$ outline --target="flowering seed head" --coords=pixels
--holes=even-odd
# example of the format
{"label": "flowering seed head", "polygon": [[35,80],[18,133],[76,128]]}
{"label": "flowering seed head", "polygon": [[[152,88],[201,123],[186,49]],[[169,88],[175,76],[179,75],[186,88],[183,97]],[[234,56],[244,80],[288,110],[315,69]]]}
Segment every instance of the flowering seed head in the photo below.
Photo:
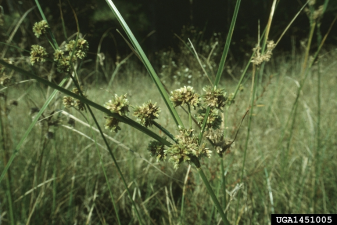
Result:
{"label": "flowering seed head", "polygon": [[85,109],[85,104],[79,100],[77,99],[75,99],[74,103],[74,107],[79,110],[82,111],[86,110]]}
{"label": "flowering seed head", "polygon": [[267,44],[267,49],[265,53],[263,54],[260,53],[261,49],[262,48],[258,46],[252,50],[255,52],[255,56],[252,58],[251,62],[256,65],[259,65],[263,63],[264,62],[268,62],[270,59],[271,58],[273,49],[276,47],[276,43],[275,45],[274,41],[268,41]]}
{"label": "flowering seed head", "polygon": [[105,129],[110,129],[108,130],[113,131],[117,133],[119,129],[120,130],[122,129],[119,126],[119,122],[121,122],[117,119],[113,117],[109,116],[110,117],[105,117],[106,119],[105,125]]}
{"label": "flowering seed head", "polygon": [[150,100],[148,103],[144,103],[142,106],[136,107],[135,112],[134,110],[134,115],[140,123],[146,127],[151,126],[152,126],[153,122],[154,119],[158,119],[160,111],[160,108],[156,105],[157,103],[152,104]]}
{"label": "flowering seed head", "polygon": [[63,105],[67,108],[71,108],[69,107],[73,106],[74,102],[73,104],[73,98],[69,96],[64,96],[63,99]]}
{"label": "flowering seed head", "polygon": [[233,145],[233,141],[230,140],[226,140],[224,137],[224,131],[220,129],[216,130],[211,130],[207,131],[206,135],[205,135],[207,139],[211,141],[212,145],[214,146],[216,151],[220,157]]}
{"label": "flowering seed head", "polygon": [[193,129],[184,129],[180,128],[179,133],[180,134],[176,136],[177,143],[170,146],[168,149],[164,150],[164,153],[169,157],[169,161],[173,162],[174,164],[174,168],[176,169],[178,168],[180,163],[185,162],[195,162],[199,160],[202,156],[210,157],[212,152],[207,148],[206,148],[204,144],[200,145],[198,143],[198,138],[193,133]]}
{"label": "flowering seed head", "polygon": [[230,106],[230,105],[235,103],[234,93],[231,93],[228,98],[226,102],[226,105]]}
{"label": "flowering seed head", "polygon": [[[75,108],[81,111],[85,110],[85,104],[78,99],[74,99],[74,103],[73,104]],[[73,87],[72,92],[78,95],[80,95],[80,93],[78,89],[79,88],[74,88]],[[86,95],[84,94],[82,89],[84,88],[82,86],[81,88],[82,92],[81,90],[83,97],[87,98],[86,97]]]}
{"label": "flowering seed head", "polygon": [[310,6],[314,6],[316,2],[316,0],[309,0],[308,3]]}
{"label": "flowering seed head", "polygon": [[157,141],[151,141],[148,146],[148,150],[151,152],[151,156],[156,157],[157,159],[157,161],[161,161],[165,160],[166,156],[166,154],[164,152],[164,145]]}
{"label": "flowering seed head", "polygon": [[45,34],[47,29],[49,28],[49,26],[45,20],[41,20],[43,21],[37,22],[35,23],[33,27],[33,31],[35,36],[38,38],[41,36],[39,35]]}
{"label": "flowering seed head", "polygon": [[88,42],[84,39],[83,38],[79,38],[77,41],[77,44],[75,40],[71,40],[67,45],[66,43],[65,50],[70,52],[68,53],[71,54],[72,54],[72,51],[74,51],[74,55],[78,58],[83,59],[86,55],[87,51],[89,50],[89,46]]}
{"label": "flowering seed head", "polygon": [[207,106],[208,106],[211,108],[215,108],[219,109],[223,108],[226,104],[227,99],[226,94],[223,89],[217,89],[210,86],[207,86],[202,89],[205,91],[205,94],[203,95],[203,99]]}
{"label": "flowering seed head", "polygon": [[[73,107],[81,111],[85,110],[85,104],[78,99],[76,99],[72,97],[68,96],[64,96],[63,99],[63,105],[68,108]],[[73,87],[72,92],[78,95],[80,95],[80,93],[78,89]],[[83,97],[87,98],[86,97],[86,95],[85,95],[82,90]]]}
{"label": "flowering seed head", "polygon": [[[220,115],[219,114],[219,110],[217,109],[213,109],[211,108],[207,119],[205,128],[208,129],[212,128],[213,129],[217,129],[220,127],[222,120]],[[203,122],[206,115],[206,108],[202,108],[198,110],[198,114],[196,115],[195,116],[198,123],[201,127],[203,124]]]}
{"label": "flowering seed head", "polygon": [[172,92],[171,93],[170,100],[174,103],[175,107],[187,104],[191,106],[195,109],[200,103],[200,99],[198,95],[194,92],[193,87],[189,86],[185,86]]}
{"label": "flowering seed head", "polygon": [[109,100],[109,102],[105,103],[104,106],[109,110],[114,113],[117,113],[122,116],[125,116],[129,111],[128,106],[129,108],[129,102],[127,98],[127,94],[119,96],[116,94],[113,100]]}
{"label": "flowering seed head", "polygon": [[[57,68],[58,72],[63,73],[69,73],[71,70],[70,58],[71,58],[70,56],[65,56],[67,57],[61,57],[59,61],[58,60]],[[76,57],[72,57],[72,60],[73,64],[76,61]]]}
{"label": "flowering seed head", "polygon": [[30,60],[32,65],[34,65],[34,63],[39,62],[44,62],[46,57],[47,57],[48,54],[47,53],[44,47],[37,45],[32,45],[31,47],[31,51],[30,55],[31,53]]}
{"label": "flowering seed head", "polygon": [[57,49],[56,51],[55,49],[54,56],[54,61],[57,61],[63,58],[64,52],[61,50]]}

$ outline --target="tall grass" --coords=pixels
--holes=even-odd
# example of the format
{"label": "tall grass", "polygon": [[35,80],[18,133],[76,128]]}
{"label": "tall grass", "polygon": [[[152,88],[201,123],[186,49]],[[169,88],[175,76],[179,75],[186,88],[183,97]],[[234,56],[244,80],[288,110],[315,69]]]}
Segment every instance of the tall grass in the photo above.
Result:
{"label": "tall grass", "polygon": [[[178,162],[177,170],[169,163],[149,159],[146,147],[149,141],[154,139],[168,150],[182,143],[179,136],[173,136],[179,126],[180,132],[188,132],[187,140],[193,132],[186,130],[193,127],[196,131],[198,149],[202,146],[208,118],[212,114],[210,106],[205,107],[204,117],[200,124],[196,125],[192,102],[187,104],[187,109],[175,107],[174,92],[170,96],[122,16],[111,1],[107,1],[128,36],[132,50],[147,68],[150,79],[140,71],[135,76],[132,66],[126,68],[127,78],[112,77],[109,85],[82,92],[79,70],[82,64],[70,61],[70,73],[59,85],[2,60],[0,62],[7,67],[6,72],[11,70],[34,79],[39,83],[23,83],[24,89],[5,88],[1,90],[3,103],[1,119],[3,160],[0,182],[5,178],[6,184],[0,194],[3,198],[3,222],[10,224],[22,223],[31,224],[57,223],[100,224],[230,224],[269,223],[269,213],[336,213],[336,206],[332,200],[337,190],[334,173],[337,164],[331,160],[333,146],[336,145],[335,128],[337,124],[333,105],[320,100],[324,98],[334,99],[336,94],[331,87],[336,81],[332,72],[336,65],[330,58],[337,52],[327,52],[318,61],[318,66],[309,61],[310,40],[304,53],[298,53],[294,63],[284,56],[271,57],[270,62],[256,63],[260,56],[270,57],[268,37],[276,4],[275,0],[262,44],[254,49],[252,72],[247,72],[251,59],[241,74],[239,83],[228,80],[221,80],[240,4],[238,0],[223,52],[212,88],[226,87],[226,91],[233,94],[228,97],[222,116],[220,144],[211,140],[207,145],[219,151],[220,158],[203,159],[190,153]],[[115,93],[128,93],[131,103],[138,105],[150,99],[163,107],[158,122],[150,121],[155,127],[149,128],[124,115],[122,111],[112,111],[102,105],[111,98],[111,93],[102,90],[111,86]],[[100,127],[104,123],[103,116],[96,117],[103,112],[108,117],[122,121],[120,132],[107,136]],[[59,106],[60,96],[58,90],[85,105],[77,110],[70,108],[68,114]],[[52,32],[48,30],[49,40],[54,49],[60,48]],[[190,60],[200,61],[199,54],[191,44]],[[30,123],[29,112],[32,107],[42,106]],[[18,104],[11,104],[11,111],[6,110],[8,97],[18,99]],[[78,90],[72,92],[63,87],[66,82],[72,83]],[[311,19],[311,32],[308,40],[312,39],[317,20]],[[203,88],[200,81],[195,81],[194,90],[200,93]],[[81,42],[79,24],[74,44]],[[42,85],[47,85],[55,90],[50,96]],[[317,57],[325,38],[318,38],[320,48],[315,52]],[[75,49],[69,52],[70,57],[75,57]],[[315,146],[310,139],[315,137],[318,142]],[[261,82],[265,76],[270,76],[269,81]],[[184,159],[193,166],[185,167]],[[327,78],[323,81],[319,74],[324,74]],[[311,75],[318,70],[318,78]],[[194,70],[201,69],[197,62]],[[166,89],[171,90],[170,84],[166,84]],[[42,10],[39,6],[41,16],[45,18]],[[312,16],[314,6],[310,4]]]}

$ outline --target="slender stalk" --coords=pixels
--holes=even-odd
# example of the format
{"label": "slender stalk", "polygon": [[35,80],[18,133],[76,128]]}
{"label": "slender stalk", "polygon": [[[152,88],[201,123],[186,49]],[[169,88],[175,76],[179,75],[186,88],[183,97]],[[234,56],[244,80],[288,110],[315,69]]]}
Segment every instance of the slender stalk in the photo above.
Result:
{"label": "slender stalk", "polygon": [[[252,118],[254,106],[255,95],[256,85],[256,80],[258,79],[255,79],[256,68],[255,64],[253,64],[252,79],[252,83],[250,100],[251,100],[249,116],[248,122],[247,133],[247,135],[244,150],[244,155],[242,165],[241,176],[240,180],[241,182],[243,181],[244,171],[245,166],[246,156],[250,134]],[[238,198],[236,212],[236,218],[240,218],[238,216],[238,209],[240,202],[241,196],[241,192],[238,193]]]}
{"label": "slender stalk", "polygon": [[6,192],[8,203],[9,208],[8,211],[9,209],[10,223],[11,225],[15,225],[14,211],[12,199],[12,194],[10,182],[8,175],[7,173],[6,180],[6,186],[7,188]]}
{"label": "slender stalk", "polygon": [[177,142],[172,134],[159,124],[155,121],[153,121],[153,125],[154,125],[169,137],[174,141]]}
{"label": "slender stalk", "polygon": [[192,121],[191,108],[189,104],[187,104],[188,108],[189,122],[189,128],[192,129]]}
{"label": "slender stalk", "polygon": [[53,148],[54,152],[53,154],[54,158],[53,173],[53,192],[52,209],[52,223],[55,224],[54,215],[56,214],[54,214],[56,207],[56,201],[57,185],[56,177],[57,171],[57,153],[55,145],[55,140],[53,143],[54,147]]}
{"label": "slender stalk", "polygon": [[271,211],[273,215],[275,213],[274,208],[273,197],[272,190],[269,179],[269,176],[266,168],[264,168],[266,179],[267,188],[269,193],[269,197],[271,206]]}
{"label": "slender stalk", "polygon": [[[315,167],[315,171],[316,179],[314,189],[314,193],[316,193],[318,183],[319,183],[321,163],[321,111],[321,74],[320,69],[321,71],[321,65],[320,61],[318,61],[317,78],[318,76],[317,87],[317,106],[318,104],[317,111],[317,120],[316,131],[317,129],[316,136],[316,142],[317,148],[316,146]],[[317,24],[316,35],[317,33],[317,43],[319,46],[322,41],[322,36],[320,28],[321,26],[321,18],[319,18]],[[327,7],[329,0],[325,0],[323,8],[322,18]],[[314,199],[314,205],[317,200],[315,194]]]}
{"label": "slender stalk", "polygon": [[[223,193],[222,203],[223,209],[226,209],[227,202],[226,199],[226,178],[224,166],[224,159],[223,154],[220,160],[221,176],[222,193]],[[229,107],[227,105],[224,117],[224,121],[223,126],[224,124],[224,129],[223,133],[225,139],[227,131],[226,127],[227,127]],[[226,217],[227,216],[227,212],[225,212]]]}
{"label": "slender stalk", "polygon": [[[117,219],[119,225],[121,225],[120,219],[119,218],[118,209],[115,203],[111,189],[110,185],[106,172],[106,170],[105,170],[102,158],[102,156],[96,144],[96,149],[99,156],[100,162],[101,167],[104,174],[106,181],[107,186],[108,184],[108,188],[111,199],[115,212]],[[94,143],[97,144],[97,142]]]}
{"label": "slender stalk", "polygon": [[[212,220],[215,209],[215,205],[213,204],[211,211],[210,215],[209,213],[209,217],[208,220],[207,225],[211,225]],[[219,194],[221,186],[221,182],[218,182],[217,191],[217,196],[219,196]],[[225,214],[226,216],[226,211]]]}
{"label": "slender stalk", "polygon": [[200,166],[197,170],[205,185],[208,192],[212,199],[214,204],[218,211],[225,225],[229,225],[229,223],[223,210],[219,202],[210,185],[201,167]]}
{"label": "slender stalk", "polygon": [[[224,167],[224,161],[223,156],[220,161],[221,163],[220,168],[221,166],[221,179],[222,189],[223,197],[222,202],[222,206],[225,210],[227,204],[226,197],[226,179]],[[227,214],[225,211],[225,215]]]}
{"label": "slender stalk", "polygon": [[199,135],[199,144],[200,144],[202,140],[203,134],[205,130],[206,125],[209,113],[210,113],[210,107],[207,107],[205,117],[203,121],[203,122],[200,134]]}
{"label": "slender stalk", "polygon": [[183,186],[182,198],[181,207],[180,220],[180,224],[183,225],[184,211],[184,201],[186,193],[186,186],[187,182],[191,167],[191,165],[189,165],[187,170]]}
{"label": "slender stalk", "polygon": [[184,126],[172,103],[169,98],[169,96],[159,78],[147,57],[141,47],[137,40],[134,36],[132,32],[122,16],[114,4],[111,0],[106,0],[107,3],[127,35],[132,44],[134,49],[136,50],[144,65],[148,71],[152,79],[156,85],[161,95],[171,114],[177,125],[184,127]]}
{"label": "slender stalk", "polygon": [[231,41],[235,26],[238,13],[240,6],[241,0],[237,0],[236,3],[236,4],[230,27],[227,37],[224,49],[221,60],[220,61],[214,85],[215,87],[219,85],[220,79],[224,69],[224,67],[228,53],[231,42]]}

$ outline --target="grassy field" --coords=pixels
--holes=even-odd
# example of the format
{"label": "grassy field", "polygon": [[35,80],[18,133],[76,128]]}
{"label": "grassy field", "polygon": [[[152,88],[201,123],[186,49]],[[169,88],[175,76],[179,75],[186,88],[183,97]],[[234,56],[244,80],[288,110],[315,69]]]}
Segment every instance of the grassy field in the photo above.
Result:
{"label": "grassy field", "polygon": [[[270,224],[271,213],[337,213],[337,179],[336,175],[337,125],[337,93],[336,89],[337,51],[335,47],[321,48],[331,29],[324,35],[319,32],[320,20],[329,1],[315,10],[315,1],[307,1],[311,32],[302,49],[293,48],[291,53],[272,52],[278,42],[271,42],[268,37],[276,4],[274,0],[268,23],[254,51],[245,54],[253,57],[244,63],[227,56],[240,4],[237,0],[227,40],[219,34],[207,41],[195,36],[177,37],[181,43],[180,51],[167,50],[155,54],[151,61],[157,66],[155,71],[123,19],[111,1],[107,1],[131,43],[133,53],[118,64],[108,57],[104,60],[101,52],[91,53],[97,57],[96,64],[84,59],[89,48],[88,43],[79,32],[60,44],[62,32],[50,29],[41,7],[40,14],[45,20],[35,24],[33,30],[35,36],[45,35],[46,39],[31,47],[30,53],[10,44],[17,28],[5,44],[1,61],[0,118],[0,224],[7,224],[182,224]],[[318,44],[313,46],[315,28]],[[149,99],[160,107],[159,114],[155,105],[150,105]],[[103,135],[97,128],[103,127]],[[147,69],[140,65],[139,58]]]}
{"label": "grassy field", "polygon": [[[302,56],[300,53],[292,60],[283,56],[276,56],[265,66],[264,75],[257,89],[258,98],[254,108],[246,156],[244,156],[248,125],[248,116],[239,127],[249,105],[251,79],[247,79],[234,104],[223,112],[225,136],[231,141],[239,129],[235,144],[224,155],[223,160],[226,176],[227,203],[229,207],[227,212],[229,221],[236,221],[240,224],[268,224],[271,213],[337,213],[336,197],[337,183],[336,171],[337,95],[335,87],[337,83],[335,72],[337,68],[336,60],[337,53],[335,49],[324,53],[311,70],[298,101],[298,109],[295,115],[291,115],[291,110],[295,100],[300,80]],[[100,153],[122,224],[138,224],[137,219],[115,167],[98,133],[78,121],[68,124],[69,118],[73,117],[91,125],[94,124],[85,112],[81,114],[73,108],[64,109],[61,103],[62,94],[60,93],[44,114],[45,118],[35,126],[23,145],[8,172],[8,183],[3,182],[0,193],[1,199],[1,215],[3,224],[10,224],[10,204],[13,209],[13,216],[18,224],[116,224],[116,219],[106,181],[100,165]],[[146,151],[150,138],[138,131],[125,125],[121,125],[122,130],[118,133],[104,131],[111,139],[109,143],[121,168],[142,217],[146,224],[178,224],[180,220],[182,190],[184,183],[186,188],[183,224],[216,224],[219,220],[211,200],[194,167],[189,168],[187,163],[182,164],[178,170],[174,170],[172,164],[167,162],[158,162]],[[32,120],[31,110],[35,107],[41,108],[50,92],[40,83],[29,82],[3,89],[2,110],[7,104],[7,115],[2,111],[2,167]],[[131,105],[137,106],[150,99],[158,104],[162,110],[158,123],[166,127],[172,134],[177,134],[177,130],[156,88],[144,70],[135,67],[130,61],[115,79],[111,87],[101,84],[88,86],[86,91],[87,97],[102,105],[114,96],[115,92],[119,95],[127,93]],[[221,188],[221,161],[219,157],[202,160],[202,166],[212,186],[220,200],[223,195]],[[318,72],[322,75],[321,90],[320,135],[317,139],[317,76]],[[229,93],[234,91],[237,81],[229,78],[222,81],[221,85]],[[202,94],[202,88],[208,81],[204,78],[195,78],[191,80],[196,91]],[[94,111],[100,124],[104,125],[104,115],[100,112]],[[184,121],[188,121],[188,115],[178,107],[178,111]],[[174,82],[165,84],[169,90],[173,90],[179,86]],[[17,106],[9,105],[12,98],[18,102]],[[163,135],[158,129],[152,128],[154,132]],[[241,180],[241,169],[244,168],[244,176]],[[48,117],[53,110],[54,114],[49,121]],[[57,126],[50,125],[57,122]]]}

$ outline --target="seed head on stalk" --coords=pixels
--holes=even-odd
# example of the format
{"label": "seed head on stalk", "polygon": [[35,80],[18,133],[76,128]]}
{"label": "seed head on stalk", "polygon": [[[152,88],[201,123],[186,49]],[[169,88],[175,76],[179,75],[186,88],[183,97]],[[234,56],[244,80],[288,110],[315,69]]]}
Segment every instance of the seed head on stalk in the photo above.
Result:
{"label": "seed head on stalk", "polygon": [[[105,107],[113,113],[117,113],[121,116],[126,116],[129,111],[129,102],[127,98],[127,94],[119,96],[116,94],[113,100],[110,100],[104,104]],[[116,132],[116,133],[121,129],[119,126],[119,120],[113,117],[109,116],[105,117],[106,121],[105,124],[105,128]]]}
{"label": "seed head on stalk", "polygon": [[134,110],[134,115],[140,123],[146,127],[151,126],[152,126],[154,119],[158,119],[160,111],[160,109],[156,104],[158,103],[154,103],[154,104],[150,101],[146,103],[145,103],[141,106],[136,107],[135,112]]}
{"label": "seed head on stalk", "polygon": [[45,62],[46,60],[47,55],[48,55],[45,48],[41,46],[37,45],[33,45],[31,46],[30,59],[32,65],[33,65],[38,62]]}
{"label": "seed head on stalk", "polygon": [[147,149],[150,151],[151,155],[151,156],[156,157],[157,161],[162,161],[166,159],[166,155],[164,151],[164,145],[157,141],[151,141],[149,144]]}
{"label": "seed head on stalk", "polygon": [[[222,120],[218,109],[214,108],[213,109],[211,108],[207,119],[205,128],[208,129],[213,128],[211,129],[216,129],[220,128],[220,127]],[[198,110],[198,114],[196,115],[195,116],[197,121],[200,126],[202,126],[204,119],[206,115],[206,108],[202,108]]]}
{"label": "seed head on stalk", "polygon": [[38,38],[43,34],[47,33],[46,32],[49,27],[48,23],[46,22],[48,21],[43,20],[39,22],[36,22],[33,27],[33,31],[34,35]]}
{"label": "seed head on stalk", "polygon": [[164,151],[164,152],[168,158],[169,156],[169,161],[173,162],[174,164],[174,168],[177,169],[182,162],[187,162],[191,163],[191,162],[195,163],[197,167],[200,167],[199,160],[201,157],[205,156],[209,158],[210,158],[212,151],[205,147],[205,144],[198,145],[198,137],[194,135],[193,131],[195,131],[193,129],[189,129],[179,128],[179,133],[176,137],[177,143],[176,143],[172,145]]}
{"label": "seed head on stalk", "polygon": [[175,107],[185,105],[183,104],[187,104],[195,109],[200,103],[200,99],[198,95],[199,94],[196,94],[192,86],[184,86],[184,87],[171,92],[170,100],[173,102]]}
{"label": "seed head on stalk", "polygon": [[218,89],[214,87],[214,88],[210,86],[207,86],[203,88],[205,94],[202,96],[205,103],[205,104],[211,108],[215,108],[220,109],[224,107],[228,98],[227,99],[226,94],[228,93],[224,92],[224,89]]}

